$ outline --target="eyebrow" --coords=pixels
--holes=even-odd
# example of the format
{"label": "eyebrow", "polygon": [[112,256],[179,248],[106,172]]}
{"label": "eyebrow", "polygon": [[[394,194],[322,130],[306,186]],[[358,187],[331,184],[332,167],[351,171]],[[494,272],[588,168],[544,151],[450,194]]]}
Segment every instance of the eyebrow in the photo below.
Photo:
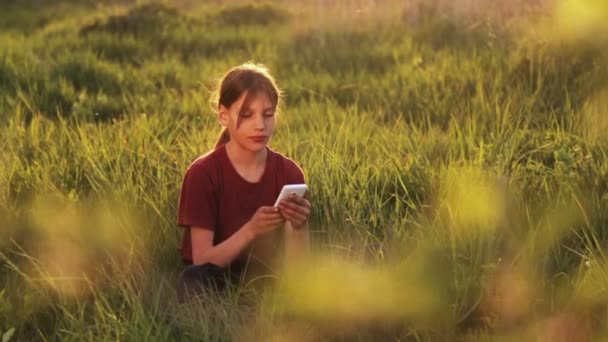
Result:
{"label": "eyebrow", "polygon": [[[267,107],[262,110],[262,112],[264,112],[272,110],[276,110],[276,107],[274,106],[270,106],[272,107]],[[246,109],[246,110],[251,111],[255,110],[253,109],[255,108],[249,107],[247,108]]]}

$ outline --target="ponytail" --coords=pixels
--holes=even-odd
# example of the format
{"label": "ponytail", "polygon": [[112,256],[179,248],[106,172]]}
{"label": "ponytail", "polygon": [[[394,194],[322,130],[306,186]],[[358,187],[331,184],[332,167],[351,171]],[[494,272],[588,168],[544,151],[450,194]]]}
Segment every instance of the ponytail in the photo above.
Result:
{"label": "ponytail", "polygon": [[216,148],[227,143],[230,139],[229,133],[227,129],[225,128],[224,128],[221,133],[216,143]]}
{"label": "ponytail", "polygon": [[[217,88],[213,93],[210,102],[213,108],[219,110],[220,105],[229,108],[245,93],[247,94],[243,102],[244,104],[248,103],[250,97],[261,93],[267,95],[276,111],[278,110],[279,100],[281,93],[269,71],[264,65],[249,62],[235,67],[230,70],[219,80]],[[229,131],[225,127],[220,134],[216,143],[216,148],[230,141]],[[240,115],[235,123],[238,130],[240,119]]]}

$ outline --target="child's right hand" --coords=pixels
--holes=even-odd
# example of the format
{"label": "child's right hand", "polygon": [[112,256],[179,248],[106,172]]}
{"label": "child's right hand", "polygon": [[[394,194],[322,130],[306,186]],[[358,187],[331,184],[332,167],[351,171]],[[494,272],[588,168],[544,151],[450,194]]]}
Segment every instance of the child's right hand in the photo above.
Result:
{"label": "child's right hand", "polygon": [[248,222],[248,227],[247,227],[254,236],[260,235],[278,228],[284,224],[285,220],[278,208],[270,206],[261,206],[257,210],[252,217]]}

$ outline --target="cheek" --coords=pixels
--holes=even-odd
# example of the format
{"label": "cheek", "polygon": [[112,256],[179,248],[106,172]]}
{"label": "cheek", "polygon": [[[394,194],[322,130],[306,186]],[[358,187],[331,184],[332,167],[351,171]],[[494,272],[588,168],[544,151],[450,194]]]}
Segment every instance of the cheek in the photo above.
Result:
{"label": "cheek", "polygon": [[233,123],[233,128],[236,130],[240,129],[244,124],[245,126],[247,122],[247,118],[243,118],[238,115],[235,115],[232,121]]}
{"label": "cheek", "polygon": [[243,121],[241,119],[240,123],[238,120],[233,120],[228,124],[227,128],[229,132],[232,136],[236,135],[240,130],[240,129],[243,125]]}
{"label": "cheek", "polygon": [[276,122],[276,118],[274,117],[268,117],[270,118],[266,118],[266,124],[267,126],[272,128],[272,126],[273,128]]}

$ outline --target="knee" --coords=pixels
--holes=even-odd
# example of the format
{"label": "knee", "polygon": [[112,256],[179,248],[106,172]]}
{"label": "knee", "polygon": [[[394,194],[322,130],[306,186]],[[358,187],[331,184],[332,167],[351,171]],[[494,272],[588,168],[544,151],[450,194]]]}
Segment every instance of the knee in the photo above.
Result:
{"label": "knee", "polygon": [[211,263],[207,263],[202,265],[190,265],[185,268],[178,277],[178,281],[202,280],[206,278],[215,276],[217,274],[221,273],[223,269],[219,266]]}
{"label": "knee", "polygon": [[203,288],[215,288],[219,286],[218,282],[220,282],[224,271],[224,269],[217,265],[210,263],[200,265],[191,265],[185,268],[179,275],[177,279],[176,289],[177,291],[178,299],[182,302],[187,292],[188,293],[194,294],[201,292]]}

